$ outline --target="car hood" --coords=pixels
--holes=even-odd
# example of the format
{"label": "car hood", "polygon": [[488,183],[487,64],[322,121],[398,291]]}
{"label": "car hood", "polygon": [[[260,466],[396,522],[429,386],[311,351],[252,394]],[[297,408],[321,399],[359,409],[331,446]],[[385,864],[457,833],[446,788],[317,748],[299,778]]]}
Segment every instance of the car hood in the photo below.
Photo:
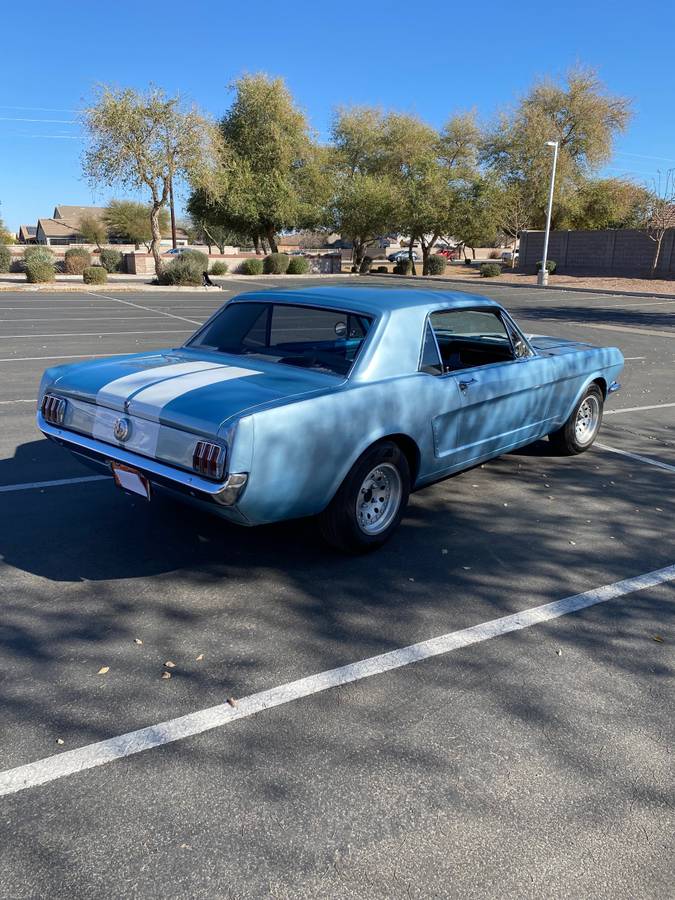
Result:
{"label": "car hood", "polygon": [[53,370],[54,377],[47,379],[49,388],[61,395],[152,421],[203,434],[214,434],[231,419],[247,413],[256,408],[333,389],[342,382],[330,376],[268,361],[220,354],[203,354],[181,349],[77,363]]}

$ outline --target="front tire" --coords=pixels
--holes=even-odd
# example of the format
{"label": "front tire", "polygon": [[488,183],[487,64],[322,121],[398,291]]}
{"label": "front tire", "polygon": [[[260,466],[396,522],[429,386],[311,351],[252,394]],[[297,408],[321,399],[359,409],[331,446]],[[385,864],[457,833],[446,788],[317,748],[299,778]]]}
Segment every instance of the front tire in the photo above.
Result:
{"label": "front tire", "polygon": [[572,455],[582,453],[591,447],[597,436],[602,420],[604,400],[603,392],[597,384],[593,383],[588,388],[564,425],[559,429],[549,435],[549,440],[558,452],[567,455]]}
{"label": "front tire", "polygon": [[407,505],[410,491],[410,472],[407,459],[396,443],[384,441],[371,447],[357,460],[328,506],[319,516],[320,529],[325,540],[334,547],[350,553],[364,553],[377,549],[385,543],[397,528]]}

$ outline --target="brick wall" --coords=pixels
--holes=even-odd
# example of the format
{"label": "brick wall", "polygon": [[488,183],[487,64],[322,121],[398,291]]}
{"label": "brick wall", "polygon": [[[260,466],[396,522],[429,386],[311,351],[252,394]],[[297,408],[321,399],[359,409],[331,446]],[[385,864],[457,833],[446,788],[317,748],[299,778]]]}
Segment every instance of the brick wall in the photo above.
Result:
{"label": "brick wall", "polygon": [[[634,230],[607,230],[593,231],[550,231],[548,258],[557,262],[559,273],[637,276],[649,274],[655,251],[655,244],[644,231]],[[544,235],[543,231],[529,231],[523,233],[520,240],[519,268],[534,271],[542,258]],[[663,240],[657,273],[666,277],[675,276],[675,230],[669,230]]]}

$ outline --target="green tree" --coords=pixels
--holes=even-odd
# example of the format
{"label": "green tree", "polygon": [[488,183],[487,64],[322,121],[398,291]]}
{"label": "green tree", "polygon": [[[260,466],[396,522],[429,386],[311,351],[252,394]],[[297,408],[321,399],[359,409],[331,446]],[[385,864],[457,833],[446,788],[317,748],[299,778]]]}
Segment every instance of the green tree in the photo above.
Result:
{"label": "green tree", "polygon": [[[104,212],[103,220],[110,237],[121,242],[133,243],[138,249],[142,243],[150,252],[153,238],[153,234],[150,215],[151,211],[151,206],[136,201],[122,200],[112,200]],[[161,236],[166,236],[169,232],[169,214],[166,208],[161,208],[158,214],[158,223]]]}
{"label": "green tree", "polygon": [[0,244],[12,244],[16,241],[14,237],[7,229],[1,216],[0,219]]}
{"label": "green tree", "polygon": [[582,183],[577,192],[568,202],[568,207],[563,216],[562,226],[574,229],[607,229],[640,228],[644,222],[650,202],[650,195],[647,189],[629,181],[617,178],[590,179]]}
{"label": "green tree", "polygon": [[486,136],[482,150],[482,162],[495,174],[508,183],[519,182],[522,186],[522,196],[532,197],[532,227],[542,227],[545,215],[546,198],[551,172],[551,153],[546,141],[557,140],[559,144],[554,224],[563,211],[565,202],[598,167],[610,159],[614,140],[625,128],[630,118],[630,105],[628,99],[608,94],[593,70],[579,67],[569,72],[563,84],[546,81],[537,82],[511,113],[502,115],[497,124]]}
{"label": "green tree", "polygon": [[187,180],[194,185],[207,183],[212,170],[211,163],[214,157],[215,134],[203,117],[194,109],[182,110],[179,97],[167,97],[161,89],[151,88],[144,94],[131,89],[116,89],[105,86],[99,90],[93,104],[84,111],[83,122],[89,141],[83,160],[83,170],[93,183],[120,184],[133,190],[147,190],[151,198],[149,216],[152,238],[149,246],[155,260],[156,273],[160,276],[162,269],[160,250],[161,233],[160,214],[166,207],[173,181]]}
{"label": "green tree", "polygon": [[328,185],[324,155],[314,144],[305,116],[296,106],[282,79],[271,79],[263,74],[243,76],[234,83],[234,101],[219,125],[223,145],[217,187],[209,192],[214,210],[205,221],[231,231],[251,235],[256,243],[263,237],[274,253],[278,250],[276,236],[280,231],[315,226],[323,221],[328,194]]}
{"label": "green tree", "polygon": [[102,244],[106,243],[108,236],[107,230],[104,222],[97,217],[92,215],[84,215],[80,220],[78,226],[78,230],[86,242],[95,244],[100,251]]}
{"label": "green tree", "polygon": [[475,177],[472,181],[463,186],[458,192],[453,225],[453,232],[463,245],[470,248],[475,260],[475,248],[479,246],[492,246],[496,243],[499,229],[497,211],[499,201],[496,184],[488,177]]}

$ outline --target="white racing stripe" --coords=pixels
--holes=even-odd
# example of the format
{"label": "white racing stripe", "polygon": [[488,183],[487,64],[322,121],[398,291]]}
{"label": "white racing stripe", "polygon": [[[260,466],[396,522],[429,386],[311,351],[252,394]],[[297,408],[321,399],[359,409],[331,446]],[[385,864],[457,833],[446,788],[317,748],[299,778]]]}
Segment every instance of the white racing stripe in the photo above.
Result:
{"label": "white racing stripe", "polygon": [[57,479],[48,481],[17,484],[0,486],[0,492],[4,492],[8,493],[22,491],[48,488],[52,487],[105,480],[110,480],[109,476],[99,475],[93,475],[91,476],[86,476],[63,479]]}
{"label": "white racing stripe", "polygon": [[158,421],[163,408],[177,398],[193,390],[249,376],[262,374],[258,371],[234,366],[219,366],[218,368],[190,374],[177,378],[159,382],[138,392],[130,401],[128,409],[131,414]]}
{"label": "white racing stripe", "polygon": [[600,449],[620,455],[634,460],[643,463],[668,471],[675,472],[675,466],[655,459],[638,454],[633,453],[616,448],[597,442],[593,445]]}
{"label": "white racing stripe", "polygon": [[[113,380],[98,390],[96,401],[98,405],[111,405],[117,408],[123,408],[124,401],[134,392],[160,381],[215,368],[221,368],[221,364],[197,360],[183,362],[142,368]],[[135,365],[134,361],[130,360],[127,365]]]}
{"label": "white racing stripe", "polygon": [[235,707],[225,703],[53,756],[0,773],[0,796],[31,788],[123,758],[193,736],[318,693],[390,671],[555,619],[598,604],[675,580],[675,564],[643,575],[610,584],[582,593],[424,641],[340,667],[302,678],[238,700]]}

